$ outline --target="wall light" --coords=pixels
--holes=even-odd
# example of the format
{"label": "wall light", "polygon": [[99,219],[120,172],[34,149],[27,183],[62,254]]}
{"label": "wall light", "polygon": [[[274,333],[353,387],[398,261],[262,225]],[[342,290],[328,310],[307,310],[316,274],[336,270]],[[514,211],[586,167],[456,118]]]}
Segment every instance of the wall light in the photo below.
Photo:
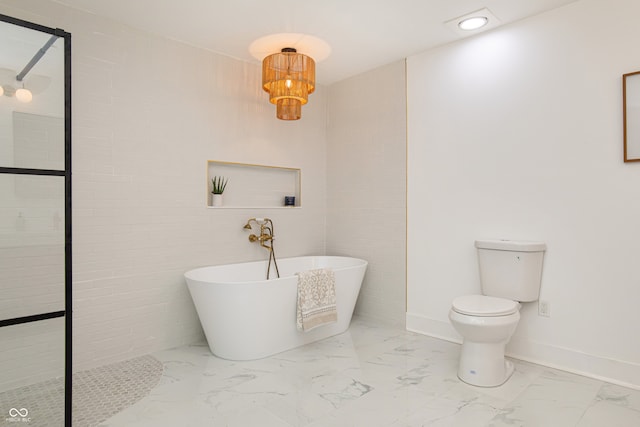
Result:
{"label": "wall light", "polygon": [[476,17],[471,17],[463,20],[458,23],[459,28],[466,31],[470,31],[478,29],[484,27],[489,21],[486,16],[474,16]]}
{"label": "wall light", "polygon": [[24,103],[28,103],[31,102],[33,97],[31,91],[23,87],[18,89],[15,92],[15,96],[17,100]]}
{"label": "wall light", "polygon": [[280,52],[264,57],[262,65],[262,79],[263,89],[269,93],[269,99],[271,103],[276,105],[276,114],[278,119],[287,120],[297,120],[301,118],[301,105],[308,103],[308,95],[315,91],[315,61],[310,57],[299,53],[293,48],[283,48]]}
{"label": "wall light", "polygon": [[15,97],[19,101],[24,103],[28,103],[32,101],[33,95],[31,91],[22,87],[15,90],[15,86],[8,84],[0,85],[0,96],[5,96],[10,98]]}
{"label": "wall light", "polygon": [[[27,75],[46,53],[51,46],[60,38],[56,35],[52,35],[47,41],[42,48],[37,51],[36,53],[23,69],[17,74],[12,70],[5,68],[0,68],[0,77],[4,80],[8,80],[15,75],[15,83],[0,86],[0,96],[14,97],[19,101],[25,103],[31,102],[33,98],[32,92],[24,87],[24,80]],[[32,84],[31,80],[44,81],[44,85],[40,85],[41,91],[49,85],[50,78],[43,76],[35,76],[30,79],[30,85]],[[36,89],[36,93],[38,93],[37,83],[31,87]],[[22,87],[15,89],[16,86],[21,84]]]}

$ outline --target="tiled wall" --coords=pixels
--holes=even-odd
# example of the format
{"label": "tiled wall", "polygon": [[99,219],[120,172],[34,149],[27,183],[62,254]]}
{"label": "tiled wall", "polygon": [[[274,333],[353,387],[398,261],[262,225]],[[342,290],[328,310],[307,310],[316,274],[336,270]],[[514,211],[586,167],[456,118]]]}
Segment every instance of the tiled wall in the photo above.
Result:
{"label": "tiled wall", "polygon": [[0,392],[43,381],[64,376],[65,366],[65,348],[64,344],[65,326],[63,317],[41,321],[0,328],[0,368]]}
{"label": "tiled wall", "polygon": [[332,85],[329,89],[328,105],[327,216],[327,253],[357,256],[370,261],[356,309],[357,314],[378,318],[397,325],[404,325],[405,317],[406,215],[406,119],[405,62],[400,61]]}
{"label": "tiled wall", "polygon": [[[64,177],[2,174],[0,180],[0,319],[4,320],[64,310],[65,296],[64,217],[65,213]],[[0,166],[11,167],[64,170],[64,122],[63,73],[44,75],[51,63],[61,63],[64,56],[63,43],[59,39],[25,79],[26,88],[32,83],[31,76],[41,76],[41,91],[35,90],[32,102],[23,104],[13,97],[0,97]],[[39,381],[61,376],[64,372],[64,319],[57,319],[0,328],[0,391]],[[3,66],[15,69],[27,64],[17,64],[7,54],[6,40],[20,40],[35,53],[50,36],[44,35],[40,38],[24,38],[24,31],[6,31],[7,25],[3,23]]]}
{"label": "tiled wall", "polygon": [[[1,174],[0,182],[0,319],[7,319],[56,311],[64,309],[65,262],[64,255],[64,177]],[[33,101],[25,104],[14,97],[0,97],[0,166],[39,169],[64,170],[64,74],[61,67],[64,59],[63,39],[58,39],[28,73],[22,83],[34,92]],[[36,53],[51,36],[43,33],[33,36],[33,31],[4,23],[2,29],[2,49],[3,85],[19,87],[13,76],[26,65],[24,57]],[[11,374],[12,369],[0,369],[0,377]],[[60,72],[54,74],[49,71],[60,67]],[[23,50],[29,53],[15,59]]]}
{"label": "tiled wall", "polygon": [[[303,109],[303,118],[296,122],[279,121],[260,84],[260,65],[242,62],[136,30],[99,17],[43,0],[0,0],[0,12],[71,32],[73,53],[73,233],[74,370],[84,369],[203,339],[201,329],[182,275],[185,271],[198,266],[264,259],[268,252],[247,240],[247,232],[241,228],[249,217],[272,217],[277,231],[274,249],[279,257],[325,253],[324,225],[325,213],[325,90],[320,86]],[[303,208],[207,209],[207,159],[301,168]]]}
{"label": "tiled wall", "polygon": [[[325,226],[328,233],[327,253],[362,257],[371,262],[356,312],[403,325],[405,309],[405,129],[404,62],[399,62],[337,84],[331,94],[331,106],[327,109],[326,90],[320,86],[303,110],[303,119],[297,122],[279,122],[260,85],[260,65],[245,63],[144,33],[101,18],[41,0],[16,1],[0,0],[0,12],[71,32],[73,49],[73,108],[74,370],[85,369],[202,339],[200,326],[181,274],[196,266],[263,259],[267,252],[249,242],[242,226],[250,216],[272,217],[276,226],[276,254],[280,257],[325,253]],[[302,208],[207,209],[207,159],[300,168]],[[377,102],[381,92],[369,89],[389,80],[384,106]],[[353,112],[352,95],[361,98]]]}
{"label": "tiled wall", "polygon": [[64,310],[65,303],[64,299],[65,273],[64,244],[54,245],[22,245],[16,244],[16,246],[0,247],[0,268],[2,272],[2,298],[0,298],[0,312],[3,319],[10,319],[20,317]]}

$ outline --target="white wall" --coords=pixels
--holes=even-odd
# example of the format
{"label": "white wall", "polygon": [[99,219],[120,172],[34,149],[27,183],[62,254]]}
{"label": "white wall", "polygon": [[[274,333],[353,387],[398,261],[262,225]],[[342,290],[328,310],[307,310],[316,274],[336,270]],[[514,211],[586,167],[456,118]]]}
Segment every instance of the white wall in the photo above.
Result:
{"label": "white wall", "polygon": [[377,318],[391,324],[404,325],[405,318],[406,216],[406,89],[405,61],[402,60],[331,85],[328,92],[327,135],[327,253],[360,257],[370,262],[356,307],[356,314]]}
{"label": "white wall", "polygon": [[[260,85],[260,65],[245,63],[142,32],[99,17],[43,0],[0,0],[1,13],[72,32],[73,62],[73,207],[74,370],[84,369],[195,341],[203,337],[182,273],[196,266],[265,259],[268,252],[247,240],[247,232],[241,228],[249,217],[264,216],[274,219],[276,233],[275,251],[279,257],[324,253],[325,187],[326,156],[325,129],[326,93],[320,86],[303,110],[300,122],[280,122]],[[207,159],[301,168],[303,208],[206,209]]]}
{"label": "white wall", "polygon": [[480,292],[473,240],[480,238],[537,239],[548,243],[540,298],[550,303],[551,318],[538,317],[536,303],[524,305],[520,322],[507,354],[640,387],[640,342],[636,326],[640,323],[640,274],[638,268],[640,256],[640,164],[623,164],[621,74],[640,69],[637,47],[640,31],[637,22],[640,6],[636,0],[582,0],[567,6],[472,38],[408,58],[408,329],[455,340],[459,339],[446,317],[454,296]]}

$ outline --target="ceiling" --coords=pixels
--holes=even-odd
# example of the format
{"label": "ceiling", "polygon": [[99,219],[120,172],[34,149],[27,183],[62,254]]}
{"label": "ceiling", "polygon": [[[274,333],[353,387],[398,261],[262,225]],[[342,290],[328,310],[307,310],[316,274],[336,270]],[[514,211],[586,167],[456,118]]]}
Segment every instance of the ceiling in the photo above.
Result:
{"label": "ceiling", "polygon": [[317,80],[319,84],[327,85],[423,51],[464,37],[447,26],[445,22],[487,7],[502,25],[571,3],[577,0],[305,0],[108,0],[54,0],[59,3],[110,18],[136,28],[177,40],[218,53],[254,63],[260,62],[249,53],[249,47],[256,39],[276,33],[303,33],[324,40],[331,48],[330,56],[317,64]]}

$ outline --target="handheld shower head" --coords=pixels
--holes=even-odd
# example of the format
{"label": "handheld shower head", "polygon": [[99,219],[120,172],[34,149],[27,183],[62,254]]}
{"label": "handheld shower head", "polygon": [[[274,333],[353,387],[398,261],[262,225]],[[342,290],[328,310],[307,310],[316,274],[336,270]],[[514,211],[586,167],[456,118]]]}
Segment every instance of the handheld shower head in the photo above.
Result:
{"label": "handheld shower head", "polygon": [[263,226],[271,222],[272,221],[268,218],[263,218],[260,217],[256,218],[250,218],[244,226],[243,228],[246,229],[252,229],[251,224],[251,222],[255,222],[258,225]]}

